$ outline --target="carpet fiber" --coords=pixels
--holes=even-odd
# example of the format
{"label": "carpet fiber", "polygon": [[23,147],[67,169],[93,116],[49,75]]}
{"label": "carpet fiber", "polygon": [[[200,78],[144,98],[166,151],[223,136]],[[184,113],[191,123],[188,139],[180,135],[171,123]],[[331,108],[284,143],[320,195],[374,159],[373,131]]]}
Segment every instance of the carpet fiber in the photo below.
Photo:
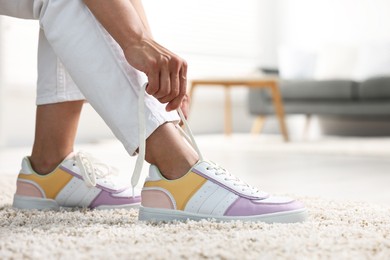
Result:
{"label": "carpet fiber", "polygon": [[92,211],[88,210],[34,211],[13,210],[10,205],[15,186],[15,177],[5,175],[0,181],[1,188],[0,195],[0,259],[41,259],[54,258],[67,259],[114,258],[137,259],[189,259],[209,258],[220,259],[379,259],[390,259],[390,209],[358,202],[337,202],[315,198],[301,198],[308,208],[310,215],[308,222],[297,224],[273,224],[236,222],[226,223],[218,223],[210,221],[164,224],[152,225],[137,221],[137,210]]}

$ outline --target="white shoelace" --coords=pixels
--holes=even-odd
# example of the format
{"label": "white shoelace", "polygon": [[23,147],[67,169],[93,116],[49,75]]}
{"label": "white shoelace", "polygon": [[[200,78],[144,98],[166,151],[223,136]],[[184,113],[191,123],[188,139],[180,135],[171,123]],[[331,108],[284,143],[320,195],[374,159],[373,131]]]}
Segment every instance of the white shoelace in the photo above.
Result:
{"label": "white shoelace", "polygon": [[[145,159],[146,136],[145,115],[145,104],[144,100],[145,94],[145,90],[148,83],[145,83],[142,87],[139,94],[138,101],[138,108],[139,130],[139,152],[135,167],[132,176],[131,182],[133,190],[133,197],[134,195],[134,187],[138,184],[140,176],[142,171],[143,163]],[[232,175],[226,170],[218,165],[214,163],[208,167],[208,170],[214,170],[216,175],[221,175],[221,174],[225,176],[224,180],[226,181],[233,182],[233,186],[239,186],[242,191],[250,190],[252,194],[259,192],[257,188],[252,187],[236,177]],[[192,147],[198,155],[200,161],[205,161],[196,142],[192,132],[187,121],[184,116],[182,110],[178,107],[178,113],[183,123],[185,130],[183,130],[180,126],[176,126],[177,128],[183,136]]]}
{"label": "white shoelace", "polygon": [[95,187],[97,183],[97,179],[104,178],[108,181],[108,177],[113,175],[118,176],[118,169],[110,166],[104,163],[93,157],[89,154],[82,152],[80,152],[75,155],[75,160],[82,176],[84,181],[88,187]]}
{"label": "white shoelace", "polygon": [[223,175],[224,179],[224,181],[233,183],[233,185],[240,189],[243,193],[244,192],[248,191],[253,195],[260,191],[256,188],[251,186],[237,177],[228,172],[227,170],[217,164],[213,162],[210,162],[210,166],[206,167],[206,170],[211,171],[217,176]]}

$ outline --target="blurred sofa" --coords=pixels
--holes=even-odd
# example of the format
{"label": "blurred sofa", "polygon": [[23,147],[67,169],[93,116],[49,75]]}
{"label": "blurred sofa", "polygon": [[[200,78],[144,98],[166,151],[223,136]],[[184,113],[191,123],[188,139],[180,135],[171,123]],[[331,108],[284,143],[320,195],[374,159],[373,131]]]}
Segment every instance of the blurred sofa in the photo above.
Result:
{"label": "blurred sofa", "polygon": [[[319,115],[340,116],[375,117],[381,117],[390,116],[390,75],[383,77],[373,77],[363,81],[359,82],[351,80],[280,80],[279,85],[284,104],[284,108],[286,115],[293,114]],[[248,106],[250,114],[256,116],[273,114],[274,110],[270,94],[266,89],[251,89],[248,96],[249,99]]]}

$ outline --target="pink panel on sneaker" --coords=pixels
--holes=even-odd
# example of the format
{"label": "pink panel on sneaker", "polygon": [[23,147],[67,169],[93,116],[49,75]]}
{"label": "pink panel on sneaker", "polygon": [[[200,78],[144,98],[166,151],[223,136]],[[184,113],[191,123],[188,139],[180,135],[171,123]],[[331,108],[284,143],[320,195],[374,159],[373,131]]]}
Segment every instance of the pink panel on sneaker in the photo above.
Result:
{"label": "pink panel on sneaker", "polygon": [[44,198],[43,194],[42,193],[36,186],[31,183],[29,183],[17,180],[17,186],[16,195],[25,196],[36,197],[40,198]]}
{"label": "pink panel on sneaker", "polygon": [[142,206],[154,208],[174,209],[174,206],[171,199],[167,194],[162,191],[156,190],[143,190],[141,194],[142,200],[141,205],[142,203]]}

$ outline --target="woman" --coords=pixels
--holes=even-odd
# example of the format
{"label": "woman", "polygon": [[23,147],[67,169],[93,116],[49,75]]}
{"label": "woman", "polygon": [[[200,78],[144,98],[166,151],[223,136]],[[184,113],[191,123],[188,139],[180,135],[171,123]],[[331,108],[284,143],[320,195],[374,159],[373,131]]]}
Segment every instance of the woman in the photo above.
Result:
{"label": "woman", "polygon": [[[85,98],[91,104],[122,143],[131,156],[140,151],[139,162],[145,158],[151,165],[148,178],[143,186],[140,219],[161,221],[210,218],[222,220],[235,220],[240,219],[273,222],[293,222],[305,220],[306,210],[300,202],[287,198],[273,197],[246,184],[216,164],[204,160],[192,139],[193,149],[187,144],[176,127],[179,117],[175,110],[184,111],[183,120],[188,106],[186,90],[187,64],[184,60],[154,41],[140,0],[0,0],[0,14],[29,19],[39,19],[41,29],[38,54],[38,73],[36,134],[31,156],[23,159],[21,172],[18,177],[17,190],[14,199],[14,206],[20,208],[42,208],[75,207],[104,208],[131,207],[139,205],[141,197],[134,194],[131,188],[121,188],[112,177],[112,168],[83,153],[73,153],[73,146],[80,113]],[[137,184],[140,170],[138,166],[132,181],[133,187]]]}

